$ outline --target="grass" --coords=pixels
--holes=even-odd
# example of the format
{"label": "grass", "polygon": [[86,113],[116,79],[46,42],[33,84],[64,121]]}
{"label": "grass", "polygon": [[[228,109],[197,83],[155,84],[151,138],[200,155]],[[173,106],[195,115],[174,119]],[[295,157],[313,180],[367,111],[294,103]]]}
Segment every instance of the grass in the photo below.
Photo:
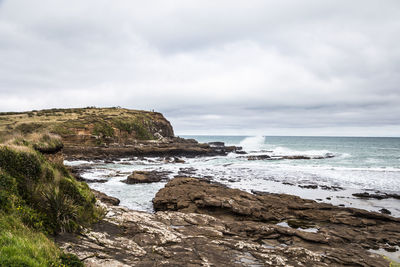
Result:
{"label": "grass", "polygon": [[55,243],[44,234],[28,227],[22,222],[18,216],[11,215],[0,212],[0,266],[17,267],[41,267],[45,266],[58,267],[83,267],[83,264],[75,255],[63,253],[55,244]]}
{"label": "grass", "polygon": [[0,219],[0,266],[61,266],[61,261],[59,260],[61,253],[55,244],[42,233],[35,231],[24,225],[20,219],[16,216],[4,214],[1,214]]}
{"label": "grass", "polygon": [[[0,266],[83,266],[75,256],[67,254],[63,254],[47,236],[56,235],[62,232],[77,232],[102,218],[105,212],[94,204],[96,200],[86,183],[77,181],[73,178],[62,164],[49,161],[39,152],[35,148],[35,142],[19,138],[11,140],[6,144],[0,145]],[[39,135],[38,140],[43,140]]]}
{"label": "grass", "polygon": [[121,140],[121,136],[124,138],[131,138],[143,140],[149,140],[154,139],[154,134],[157,129],[154,126],[156,122],[168,123],[160,113],[125,109],[116,107],[112,108],[102,108],[88,107],[79,109],[54,109],[24,112],[12,112],[0,113],[0,141],[7,135],[19,133],[25,136],[38,132],[43,133],[52,133],[57,134],[64,138],[73,135],[78,135],[83,134],[95,136],[103,142],[106,140]]}

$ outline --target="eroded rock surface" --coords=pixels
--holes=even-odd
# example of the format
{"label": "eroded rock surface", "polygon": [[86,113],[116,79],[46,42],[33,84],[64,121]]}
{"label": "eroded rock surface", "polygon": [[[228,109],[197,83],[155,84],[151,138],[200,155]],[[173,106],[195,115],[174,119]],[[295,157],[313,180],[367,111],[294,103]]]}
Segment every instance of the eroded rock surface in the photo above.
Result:
{"label": "eroded rock surface", "polygon": [[[287,245],[281,242],[291,237],[301,236],[303,232],[274,225],[269,225],[252,222],[241,222],[227,221],[205,214],[174,212],[158,212],[154,214],[129,210],[123,207],[105,205],[108,211],[106,218],[91,229],[78,236],[67,234],[58,237],[56,241],[66,251],[76,254],[88,267],[97,266],[341,266],[345,264],[349,264],[354,266],[386,266],[386,262],[379,256],[348,248],[340,248],[315,251],[306,247],[293,244]],[[281,236],[283,240],[277,241],[276,236]],[[356,262],[362,262],[362,265],[357,265]]]}
{"label": "eroded rock surface", "polygon": [[76,254],[88,266],[389,266],[389,262],[379,255],[369,252],[369,248],[392,248],[399,244],[400,236],[399,220],[385,215],[355,209],[341,208],[288,195],[262,194],[257,195],[192,178],[175,178],[168,183],[164,189],[160,190],[154,200],[155,214],[130,210],[126,208],[98,202],[108,211],[105,219],[79,236],[64,234],[56,239],[64,250]]}
{"label": "eroded rock surface", "polygon": [[69,145],[64,147],[63,151],[65,158],[70,160],[85,159],[123,158],[123,157],[142,156],[159,156],[168,157],[185,156],[189,157],[196,156],[204,156],[225,155],[231,152],[240,151],[240,147],[231,146],[215,147],[208,144],[200,143],[192,139],[187,139],[176,137],[172,137],[159,140],[133,140],[130,144],[112,143],[101,146],[93,146]]}
{"label": "eroded rock surface", "polygon": [[[235,229],[236,233],[241,233],[245,236],[259,241],[269,239],[269,243],[282,244],[301,247],[325,255],[331,255],[332,262],[339,264],[348,264],[357,266],[358,262],[368,262],[371,256],[366,250],[383,248],[388,245],[393,248],[400,245],[400,219],[374,212],[351,208],[343,208],[310,200],[306,200],[296,196],[281,194],[252,194],[236,189],[230,189],[220,185],[193,178],[175,178],[159,191],[153,201],[155,210],[160,211],[170,210],[211,215],[229,223],[231,229]],[[270,233],[263,231],[264,227],[271,229],[271,225],[278,222],[284,222],[289,226],[295,227],[278,228]]]}

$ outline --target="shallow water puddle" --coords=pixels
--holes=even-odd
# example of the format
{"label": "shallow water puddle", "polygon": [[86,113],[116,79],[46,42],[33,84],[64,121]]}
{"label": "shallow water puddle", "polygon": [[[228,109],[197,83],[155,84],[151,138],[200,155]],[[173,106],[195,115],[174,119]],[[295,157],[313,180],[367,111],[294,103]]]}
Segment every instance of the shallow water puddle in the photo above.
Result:
{"label": "shallow water puddle", "polygon": [[285,221],[275,224],[282,227],[285,227],[290,228],[306,232],[316,233],[320,230],[317,228],[311,227],[307,228],[297,227],[298,228],[292,227]]}
{"label": "shallow water puddle", "polygon": [[381,255],[382,255],[395,262],[399,264],[400,262],[400,248],[397,246],[394,247],[398,250],[394,252],[390,252],[382,248],[381,248],[377,250],[371,249],[367,251]]}

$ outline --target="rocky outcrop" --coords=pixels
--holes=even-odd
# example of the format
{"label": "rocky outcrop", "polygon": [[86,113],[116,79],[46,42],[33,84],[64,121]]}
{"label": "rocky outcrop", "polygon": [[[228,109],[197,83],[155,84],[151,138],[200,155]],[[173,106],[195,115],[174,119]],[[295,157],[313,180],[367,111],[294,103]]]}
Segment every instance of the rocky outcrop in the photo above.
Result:
{"label": "rocky outcrop", "polygon": [[329,153],[327,153],[327,154],[319,156],[296,155],[290,155],[278,156],[265,154],[263,155],[255,155],[243,156],[241,157],[246,158],[249,160],[282,160],[286,159],[293,160],[301,160],[322,159],[333,158],[334,156],[333,154]]}
{"label": "rocky outcrop", "polygon": [[378,192],[374,193],[363,192],[361,193],[357,193],[351,194],[354,196],[360,198],[370,198],[379,199],[377,200],[392,198],[396,199],[400,199],[400,195],[399,194],[389,193],[382,193]]}
{"label": "rocky outcrop", "polygon": [[168,179],[168,176],[169,172],[163,171],[164,172],[154,171],[135,171],[130,175],[128,176],[126,180],[122,181],[128,184],[146,183],[150,183],[164,181]]}
{"label": "rocky outcrop", "polygon": [[240,151],[240,147],[226,146],[221,142],[213,144],[201,144],[194,140],[175,137],[172,126],[168,120],[160,113],[152,111],[134,110],[117,107],[109,108],[104,108],[86,107],[88,108],[64,109],[54,109],[15,113],[2,113],[0,123],[0,137],[7,136],[12,136],[16,134],[30,137],[38,135],[49,136],[49,134],[60,137],[60,140],[52,139],[58,142],[48,142],[48,140],[39,140],[35,147],[39,151],[46,153],[56,153],[62,149],[65,159],[83,159],[87,160],[141,156],[206,156],[225,155],[231,152]]}
{"label": "rocky outcrop", "polygon": [[225,155],[231,152],[235,152],[238,148],[232,146],[226,147],[213,147],[207,144],[199,143],[195,140],[179,138],[169,138],[162,140],[150,140],[144,141],[136,140],[135,143],[129,145],[113,144],[105,146],[99,146],[93,147],[74,145],[76,146],[66,146],[63,151],[65,155],[66,159],[93,159],[116,158],[139,156],[158,156],[167,157],[184,156],[188,157],[201,156],[206,156]]}
{"label": "rocky outcrop", "polygon": [[97,199],[101,202],[109,205],[118,206],[120,202],[121,201],[117,198],[109,196],[99,191],[92,189],[91,190],[94,195],[95,195],[96,199]]}
{"label": "rocky outcrop", "polygon": [[[230,229],[261,244],[266,240],[270,244],[283,244],[296,247],[306,248],[319,255],[327,255],[331,263],[342,265],[356,265],[360,262],[364,262],[364,266],[375,266],[371,258],[376,257],[367,250],[380,248],[393,249],[400,245],[400,220],[383,214],[358,209],[337,207],[329,204],[319,203],[294,196],[282,194],[251,194],[240,190],[227,188],[217,184],[212,184],[208,181],[191,178],[175,178],[159,191],[153,201],[155,210],[160,211],[176,211],[190,213],[206,214],[230,223]],[[272,232],[271,227],[275,224],[295,227],[275,228]]]}
{"label": "rocky outcrop", "polygon": [[175,178],[159,191],[153,201],[157,212],[153,214],[131,210],[108,203],[97,202],[108,212],[103,220],[84,232],[80,236],[63,234],[55,239],[63,250],[76,254],[88,267],[95,266],[389,266],[390,262],[378,254],[370,253],[369,249],[383,248],[393,252],[399,244],[400,237],[399,220],[389,216],[361,210],[336,207],[328,204],[323,204],[293,196],[272,194],[252,194],[194,178]]}
{"label": "rocky outcrop", "polygon": [[[323,261],[325,256],[313,252],[305,248],[284,246],[275,246],[259,243],[247,238],[245,234],[236,231],[235,225],[212,216],[200,214],[175,212],[160,212],[153,214],[129,210],[125,208],[106,205],[107,213],[106,218],[91,229],[78,236],[67,234],[60,235],[55,239],[63,250],[77,255],[87,267],[102,266],[221,266],[305,266],[331,266],[329,260]],[[371,257],[371,261],[378,264],[374,266],[384,266],[378,257]],[[264,231],[275,232],[278,226],[272,226]],[[256,229],[248,228],[249,232]],[[360,260],[357,254],[355,259]]]}

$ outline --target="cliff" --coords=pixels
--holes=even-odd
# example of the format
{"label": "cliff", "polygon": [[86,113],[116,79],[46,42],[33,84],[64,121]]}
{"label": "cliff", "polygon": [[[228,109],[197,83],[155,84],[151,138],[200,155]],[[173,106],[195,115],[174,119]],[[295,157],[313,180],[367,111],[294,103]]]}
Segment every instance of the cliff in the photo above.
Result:
{"label": "cliff", "polygon": [[35,132],[48,132],[60,135],[65,146],[74,145],[94,146],[114,144],[115,143],[127,145],[132,143],[136,140],[151,140],[174,137],[173,129],[169,121],[165,119],[161,113],[126,109],[120,108],[92,108],[63,109],[52,109],[17,113],[17,112],[0,113],[0,134],[5,135],[13,133],[19,133],[24,135],[31,134]]}
{"label": "cliff", "polygon": [[29,139],[35,139],[35,135],[39,133],[49,133],[59,135],[63,144],[63,153],[66,158],[81,159],[94,159],[115,158],[137,156],[171,156],[222,155],[236,150],[236,147],[212,146],[205,144],[200,144],[196,141],[175,137],[173,129],[170,123],[161,113],[126,109],[122,108],[89,108],[74,109],[54,109],[25,112],[14,112],[0,113],[0,142],[17,134],[25,136]]}

